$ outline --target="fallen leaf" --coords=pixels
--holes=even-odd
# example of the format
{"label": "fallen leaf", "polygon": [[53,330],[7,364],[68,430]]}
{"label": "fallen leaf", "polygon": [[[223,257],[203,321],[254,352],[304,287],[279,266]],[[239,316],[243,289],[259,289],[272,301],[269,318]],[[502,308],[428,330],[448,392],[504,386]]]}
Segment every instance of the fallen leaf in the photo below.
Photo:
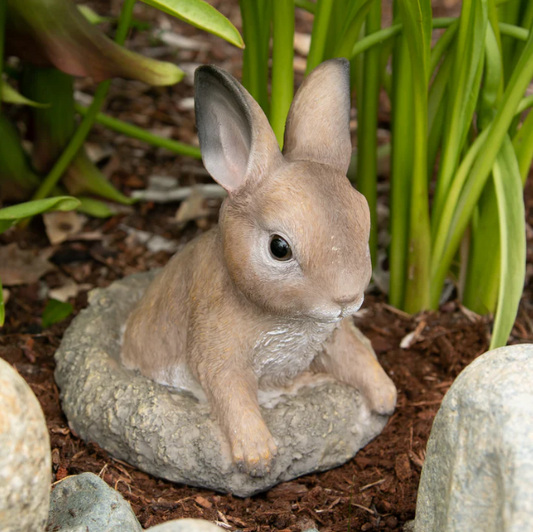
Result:
{"label": "fallen leaf", "polygon": [[43,218],[47,235],[52,245],[55,245],[63,242],[73,235],[78,234],[87,220],[86,217],[73,211],[63,212],[57,211],[43,214]]}
{"label": "fallen leaf", "polygon": [[80,291],[87,290],[93,287],[89,284],[77,284],[73,279],[67,279],[64,285],[58,288],[53,289],[49,290],[49,297],[56,300],[63,302],[67,302],[71,298],[76,297]]}
{"label": "fallen leaf", "polygon": [[183,201],[177,211],[174,219],[182,226],[183,226],[190,221],[194,221],[202,218],[206,218],[210,213],[210,209],[205,204],[206,199],[199,189],[194,188],[188,198]]}
{"label": "fallen leaf", "polygon": [[69,303],[65,303],[54,299],[50,299],[47,304],[43,312],[42,319],[42,327],[46,328],[67,318],[73,311],[73,306]]}
{"label": "fallen leaf", "polygon": [[0,278],[4,286],[11,286],[35,283],[44,275],[49,272],[55,270],[55,266],[48,261],[54,249],[41,250],[38,255],[32,251],[19,249],[17,242],[0,248]]}

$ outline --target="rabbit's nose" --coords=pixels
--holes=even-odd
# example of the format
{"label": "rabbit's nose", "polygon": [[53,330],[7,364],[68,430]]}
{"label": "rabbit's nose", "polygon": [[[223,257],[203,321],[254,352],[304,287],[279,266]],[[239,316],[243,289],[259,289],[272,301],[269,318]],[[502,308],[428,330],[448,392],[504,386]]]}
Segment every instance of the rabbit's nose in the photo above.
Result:
{"label": "rabbit's nose", "polygon": [[361,296],[362,295],[358,294],[357,295],[349,296],[345,296],[334,299],[335,302],[343,307],[348,306],[362,298],[361,297]]}
{"label": "rabbit's nose", "polygon": [[363,303],[364,299],[364,295],[359,295],[354,297],[347,297],[339,298],[335,300],[341,307],[340,311],[339,316],[344,317],[355,314],[359,310]]}

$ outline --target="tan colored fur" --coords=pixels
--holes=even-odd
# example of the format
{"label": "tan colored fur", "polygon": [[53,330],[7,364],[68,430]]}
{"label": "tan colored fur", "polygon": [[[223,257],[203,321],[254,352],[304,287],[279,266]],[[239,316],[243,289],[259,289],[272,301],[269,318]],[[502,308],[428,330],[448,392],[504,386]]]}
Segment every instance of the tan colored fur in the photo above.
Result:
{"label": "tan colored fur", "polygon": [[[205,165],[230,193],[221,209],[219,226],[205,233],[172,258],[131,313],[126,326],[122,356],[125,365],[159,382],[187,390],[206,398],[229,441],[235,462],[249,474],[262,475],[269,468],[277,447],[259,411],[258,390],[286,386],[308,369],[325,372],[359,389],[373,410],[389,415],[396,405],[396,389],[377,361],[368,342],[353,325],[350,316],[359,308],[371,274],[368,240],[370,224],[367,202],[345,178],[350,148],[345,94],[341,90],[324,91],[324,83],[338,83],[346,89],[344,65],[337,60],[324,63],[311,74],[297,95],[289,116],[286,137],[285,158],[280,154],[265,116],[248,94],[233,79],[217,70],[203,70],[210,87],[223,103],[206,110],[203,120],[211,120],[212,114],[222,113],[220,134],[224,142],[214,147],[212,139],[200,134]],[[293,260],[281,263],[268,254],[270,235],[279,233],[291,243]],[[236,113],[238,129],[223,129]],[[343,101],[340,111],[334,107],[341,93]],[[236,105],[232,113],[226,113],[226,105]],[[305,156],[310,144],[318,147]],[[303,135],[306,145],[297,143]],[[326,149],[317,148],[325,141]],[[322,106],[329,116],[321,114]]]}

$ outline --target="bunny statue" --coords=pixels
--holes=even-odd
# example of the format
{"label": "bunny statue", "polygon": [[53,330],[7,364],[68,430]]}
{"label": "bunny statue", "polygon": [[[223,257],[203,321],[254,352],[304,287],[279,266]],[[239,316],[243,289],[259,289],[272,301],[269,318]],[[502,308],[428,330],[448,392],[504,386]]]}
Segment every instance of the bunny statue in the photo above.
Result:
{"label": "bunny statue", "polygon": [[367,341],[353,324],[351,316],[360,308],[372,272],[368,245],[370,220],[366,199],[352,187],[346,176],[351,156],[349,73],[349,62],[335,58],[318,66],[306,79],[294,98],[287,120],[283,153],[279,150],[276,138],[261,108],[232,76],[213,66],[200,66],[195,73],[196,118],[204,165],[214,179],[229,193],[220,210],[219,225],[195,239],[169,261],[130,314],[125,329],[122,351],[123,363],[156,381],[207,398],[213,414],[230,444],[233,459],[239,468],[250,475],[261,476],[269,471],[277,446],[259,411],[258,390],[285,386],[306,370],[325,373],[360,390],[372,410],[385,416],[394,410],[397,389],[379,364]]}

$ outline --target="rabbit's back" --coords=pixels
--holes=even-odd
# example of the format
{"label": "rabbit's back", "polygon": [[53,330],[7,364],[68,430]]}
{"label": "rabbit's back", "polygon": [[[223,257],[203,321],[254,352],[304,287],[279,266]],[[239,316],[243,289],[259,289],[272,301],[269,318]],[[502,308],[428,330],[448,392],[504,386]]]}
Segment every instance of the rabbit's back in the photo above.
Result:
{"label": "rabbit's back", "polygon": [[[135,369],[159,383],[185,389],[197,388],[198,384],[187,363],[187,351],[189,322],[192,304],[211,283],[207,276],[217,272],[216,268],[212,268],[213,249],[218,238],[218,226],[191,241],[183,250],[174,255],[165,267],[151,284],[141,299],[133,309],[126,323],[122,349],[122,360],[128,369]],[[198,280],[199,275],[203,280]]]}

